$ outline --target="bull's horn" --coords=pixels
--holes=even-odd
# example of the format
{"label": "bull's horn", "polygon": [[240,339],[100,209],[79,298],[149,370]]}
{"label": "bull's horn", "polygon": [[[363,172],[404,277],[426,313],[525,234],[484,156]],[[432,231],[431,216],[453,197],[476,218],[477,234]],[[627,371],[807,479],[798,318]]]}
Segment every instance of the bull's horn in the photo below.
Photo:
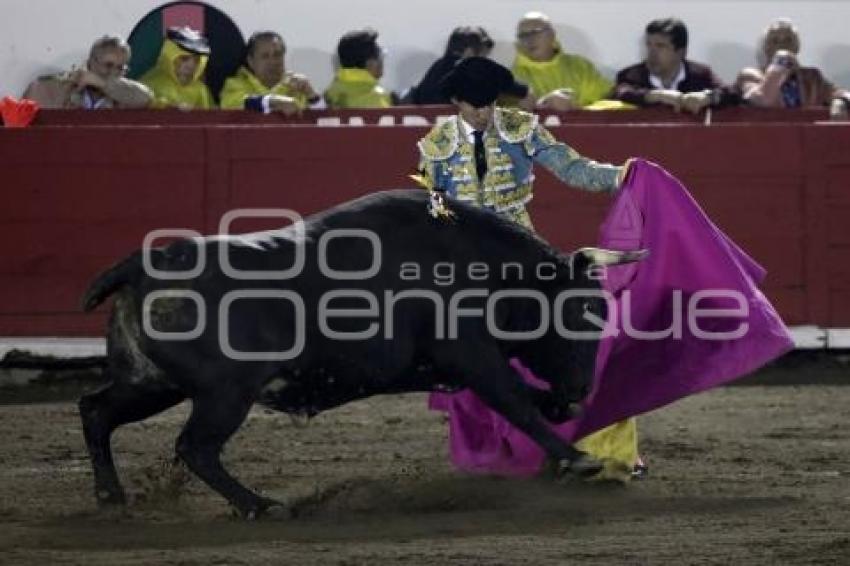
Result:
{"label": "bull's horn", "polygon": [[630,263],[642,260],[649,255],[649,250],[645,249],[630,251],[620,251],[589,247],[577,249],[576,254],[581,254],[587,259],[588,263],[603,266]]}

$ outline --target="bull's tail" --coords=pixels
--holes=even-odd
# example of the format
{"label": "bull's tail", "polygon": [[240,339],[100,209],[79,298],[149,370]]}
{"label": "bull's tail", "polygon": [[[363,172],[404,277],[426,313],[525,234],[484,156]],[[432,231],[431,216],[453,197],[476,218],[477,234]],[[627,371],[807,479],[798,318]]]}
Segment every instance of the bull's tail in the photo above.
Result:
{"label": "bull's tail", "polygon": [[82,307],[84,311],[91,311],[123,285],[137,283],[144,273],[141,251],[138,251],[100,274],[89,287],[82,299]]}

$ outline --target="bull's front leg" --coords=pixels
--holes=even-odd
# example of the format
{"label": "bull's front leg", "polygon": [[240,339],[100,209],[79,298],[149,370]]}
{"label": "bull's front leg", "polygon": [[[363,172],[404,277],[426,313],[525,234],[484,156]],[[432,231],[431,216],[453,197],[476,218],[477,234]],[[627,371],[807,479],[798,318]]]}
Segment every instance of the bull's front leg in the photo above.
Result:
{"label": "bull's front leg", "polygon": [[603,464],[588,454],[570,445],[553,432],[544,420],[525,384],[496,349],[492,348],[475,356],[463,371],[470,389],[478,395],[489,407],[503,416],[514,426],[525,433],[540,446],[557,464],[559,470],[571,472],[583,477],[588,477],[597,473],[603,468]]}
{"label": "bull's front leg", "polygon": [[541,389],[530,385],[526,385],[527,391],[533,403],[548,422],[555,424],[561,424],[567,421],[575,418],[581,416],[581,406],[577,403],[573,403],[565,404],[559,401],[555,395],[550,391]]}
{"label": "bull's front leg", "polygon": [[202,395],[192,398],[192,412],[176,443],[176,453],[198,477],[230,502],[244,518],[253,519],[273,511],[286,513],[282,504],[259,495],[244,486],[226,471],[221,462],[220,456],[224,444],[239,427],[245,419],[253,403],[253,397],[246,391],[231,387],[221,387],[213,391],[207,391]]}

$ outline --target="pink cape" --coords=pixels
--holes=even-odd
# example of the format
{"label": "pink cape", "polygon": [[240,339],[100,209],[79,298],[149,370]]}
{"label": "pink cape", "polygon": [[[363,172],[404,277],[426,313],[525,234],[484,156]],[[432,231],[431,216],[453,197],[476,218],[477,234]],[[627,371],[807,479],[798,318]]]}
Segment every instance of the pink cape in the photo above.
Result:
{"label": "pink cape", "polygon": [[[647,412],[681,398],[728,382],[751,372],[793,348],[793,342],[778,314],[757,287],[767,272],[712,223],[678,180],[654,163],[636,159],[601,228],[600,247],[621,250],[650,249],[649,257],[638,263],[609,268],[602,287],[616,298],[616,317],[611,317],[609,329],[617,328],[619,335],[602,338],[596,362],[596,381],[582,417],[554,428],[562,437],[570,442],[625,418]],[[448,412],[450,427],[450,455],[455,466],[466,471],[514,475],[536,474],[545,460],[544,452],[531,440],[490,409],[468,390],[453,394],[433,393],[428,406]],[[647,340],[624,330],[624,311],[630,315],[630,328],[642,331],[670,329],[675,310],[681,317],[681,336]],[[695,306],[701,309],[739,309],[737,317],[699,315],[692,327],[687,313],[695,314]],[[723,339],[699,337],[696,333],[732,333],[744,323],[746,332],[740,337]],[[531,384],[542,384],[515,359],[511,365]],[[697,291],[710,294],[688,308]],[[735,300],[719,296],[717,290],[735,294]],[[675,294],[681,295],[681,304],[675,303]]]}

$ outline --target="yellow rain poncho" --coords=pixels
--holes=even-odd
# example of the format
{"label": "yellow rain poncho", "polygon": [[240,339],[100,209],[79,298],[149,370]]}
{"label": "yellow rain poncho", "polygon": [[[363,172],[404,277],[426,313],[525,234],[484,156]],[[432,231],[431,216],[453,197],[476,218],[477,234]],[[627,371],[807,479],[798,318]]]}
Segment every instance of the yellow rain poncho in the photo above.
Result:
{"label": "yellow rain poncho", "polygon": [[221,93],[221,108],[228,109],[243,109],[245,98],[251,96],[263,96],[271,94],[286,96],[294,98],[297,105],[302,109],[306,107],[308,103],[303,93],[295,93],[287,83],[282,81],[270,88],[266,87],[248,68],[242,66],[235,75],[226,80]]}
{"label": "yellow rain poncho", "polygon": [[327,105],[331,108],[386,108],[392,106],[392,100],[389,92],[381,86],[376,78],[365,69],[357,68],[342,68],[337,71],[336,76],[324,95]]}
{"label": "yellow rain poncho", "polygon": [[146,73],[141,77],[140,82],[150,87],[154,94],[153,108],[179,107],[185,109],[208,109],[216,106],[207,85],[201,80],[209,57],[199,54],[200,61],[192,81],[187,86],[179,83],[174,71],[174,62],[179,56],[192,53],[183,49],[171,40],[165,39],[157,63]]}
{"label": "yellow rain poncho", "polygon": [[557,89],[566,88],[573,89],[574,99],[580,107],[587,107],[608,96],[613,87],[613,82],[602,76],[590,61],[581,56],[564,53],[559,49],[551,60],[542,62],[534,61],[520,52],[517,53],[512,69],[516,79],[529,85],[535,96],[539,98]]}

